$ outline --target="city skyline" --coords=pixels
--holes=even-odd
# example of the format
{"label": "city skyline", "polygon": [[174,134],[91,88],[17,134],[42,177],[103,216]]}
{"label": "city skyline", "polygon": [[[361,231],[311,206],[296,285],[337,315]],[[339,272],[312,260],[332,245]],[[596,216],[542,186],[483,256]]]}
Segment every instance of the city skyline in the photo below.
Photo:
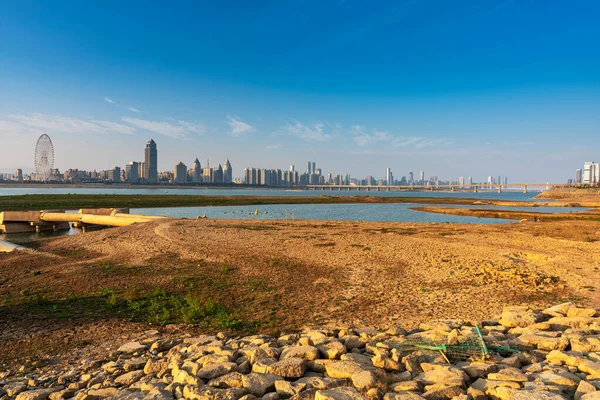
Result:
{"label": "city skyline", "polygon": [[198,157],[235,160],[239,178],[244,166],[277,168],[315,158],[323,170],[355,176],[379,176],[389,166],[398,176],[422,170],[435,172],[442,179],[471,175],[475,181],[485,181],[488,176],[506,175],[529,182],[567,182],[583,160],[598,159],[600,88],[596,75],[600,67],[600,55],[594,50],[600,36],[598,3],[581,0],[578,6],[566,7],[558,2],[519,2],[462,0],[457,2],[369,3],[342,1],[329,4],[291,1],[261,3],[253,6],[235,1],[228,5],[189,5],[173,8],[107,1],[102,7],[91,4],[60,4],[51,8],[34,6],[35,2],[2,3],[0,9],[5,21],[0,27],[0,35],[15,39],[1,43],[0,108],[0,137],[4,150],[0,158],[0,170],[6,173],[33,168],[29,149],[42,132],[52,136],[57,149],[56,167],[63,171],[75,165],[85,170],[122,164],[139,142],[153,136],[162,145],[157,170],[168,171],[178,162]]}

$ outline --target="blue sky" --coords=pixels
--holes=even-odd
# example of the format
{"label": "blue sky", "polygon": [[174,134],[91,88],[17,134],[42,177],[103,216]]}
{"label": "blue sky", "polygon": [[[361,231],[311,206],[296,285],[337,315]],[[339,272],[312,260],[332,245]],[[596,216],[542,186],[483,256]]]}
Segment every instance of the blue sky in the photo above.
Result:
{"label": "blue sky", "polygon": [[304,171],[307,160],[313,160],[327,173],[383,177],[388,166],[397,177],[422,170],[446,180],[471,175],[476,180],[485,180],[488,175],[507,175],[511,181],[564,182],[587,160],[600,161],[600,3],[593,1],[566,1],[543,0],[367,1],[357,0],[305,1],[301,0],[192,2],[116,1],[91,2],[71,1],[37,2],[23,0],[0,2],[0,169],[32,168],[34,143],[41,132],[54,139],[57,168],[104,169],[142,159],[145,142],[152,137],[159,145],[159,170],[169,170],[178,160],[190,165],[195,157],[212,165],[231,159],[235,176],[242,176],[244,167],[286,168],[291,164]]}

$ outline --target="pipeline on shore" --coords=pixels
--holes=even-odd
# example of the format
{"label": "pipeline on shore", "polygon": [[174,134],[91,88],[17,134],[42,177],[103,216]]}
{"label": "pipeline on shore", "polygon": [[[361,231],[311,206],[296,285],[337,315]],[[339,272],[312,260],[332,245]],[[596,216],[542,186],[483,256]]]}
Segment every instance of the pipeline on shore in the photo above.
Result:
{"label": "pipeline on shore", "polygon": [[0,212],[0,233],[25,233],[51,231],[69,230],[71,226],[85,230],[91,228],[123,226],[128,226],[137,223],[143,223],[150,222],[157,219],[162,219],[166,217],[154,216],[135,215],[129,214],[129,208],[100,208],[96,209],[81,209],[76,213],[67,213],[63,210],[21,211],[8,211]]}

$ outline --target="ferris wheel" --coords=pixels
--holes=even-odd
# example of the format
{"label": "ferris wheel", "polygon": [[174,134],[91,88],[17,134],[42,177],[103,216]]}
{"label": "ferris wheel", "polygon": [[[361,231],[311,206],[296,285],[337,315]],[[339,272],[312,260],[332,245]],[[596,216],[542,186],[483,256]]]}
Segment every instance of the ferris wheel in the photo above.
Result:
{"label": "ferris wheel", "polygon": [[38,139],[36,144],[35,153],[35,167],[37,173],[43,181],[47,181],[49,178],[52,170],[54,166],[54,151],[52,142],[49,136],[43,133]]}

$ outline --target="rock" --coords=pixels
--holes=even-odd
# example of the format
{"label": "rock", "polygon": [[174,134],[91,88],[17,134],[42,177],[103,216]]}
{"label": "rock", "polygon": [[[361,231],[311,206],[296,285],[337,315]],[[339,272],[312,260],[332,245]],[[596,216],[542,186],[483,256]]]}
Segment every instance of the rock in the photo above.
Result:
{"label": "rock", "polygon": [[538,379],[542,382],[547,385],[572,386],[577,386],[581,380],[575,376],[569,373],[557,373],[548,370],[539,374]]}
{"label": "rock", "polygon": [[452,399],[456,397],[467,393],[461,386],[455,385],[453,386],[448,386],[435,389],[426,392],[421,396],[428,400],[441,400]]}
{"label": "rock", "polygon": [[509,400],[565,400],[566,398],[561,395],[556,393],[552,393],[541,391],[514,390],[510,395]]}
{"label": "rock", "polygon": [[269,365],[267,369],[268,373],[280,376],[286,378],[299,378],[303,377],[306,371],[307,367],[307,363],[305,359],[301,358],[291,357],[293,358],[287,358]]}
{"label": "rock", "polygon": [[155,374],[160,377],[166,372],[168,368],[168,364],[167,361],[163,360],[154,360],[150,359],[150,361],[149,359],[144,367],[144,373],[148,375],[151,374]]}
{"label": "rock", "polygon": [[205,386],[200,388],[189,385],[185,385],[183,392],[183,396],[185,399],[198,400],[236,400],[245,394],[242,389],[221,389]]}
{"label": "rock", "polygon": [[324,358],[331,359],[339,359],[341,355],[347,353],[345,345],[338,341],[333,341],[318,345],[317,348],[319,352]]}
{"label": "rock", "polygon": [[416,381],[406,381],[402,382],[397,382],[390,385],[388,388],[394,392],[401,392],[408,391],[421,392],[423,388],[423,386],[420,382]]}
{"label": "rock", "polygon": [[317,359],[319,355],[319,351],[316,347],[312,346],[304,345],[306,346],[297,346],[289,347],[283,350],[281,354],[280,359],[281,360],[292,357],[301,358],[306,359],[304,360],[311,361]]}
{"label": "rock", "polygon": [[334,389],[324,390],[320,390],[316,392],[315,396],[315,400],[363,400],[363,398],[359,392],[356,389],[348,387],[340,387]]}
{"label": "rock", "polygon": [[468,375],[463,371],[457,368],[449,366],[440,366],[440,368],[434,369],[424,372],[416,377],[415,380],[418,381],[424,385],[431,385],[444,382],[460,382],[461,384],[469,380]]}
{"label": "rock", "polygon": [[58,391],[64,388],[62,387],[55,388],[37,389],[28,391],[24,391],[20,393],[16,396],[16,400],[45,400],[50,394]]}
{"label": "rock", "polygon": [[21,382],[12,382],[10,383],[5,385],[3,388],[8,396],[11,397],[15,396],[22,392],[26,390],[27,387],[28,386]]}
{"label": "rock", "polygon": [[384,400],[420,400],[424,399],[422,396],[416,393],[411,392],[407,392],[405,393],[386,393],[384,396]]}
{"label": "rock", "polygon": [[534,346],[542,350],[564,350],[569,346],[570,342],[568,338],[564,337],[550,337],[543,334],[524,334],[519,337],[516,341],[517,344],[528,346]]}
{"label": "rock", "polygon": [[275,383],[275,389],[278,394],[283,397],[291,397],[299,393],[304,390],[308,385],[305,383],[291,382],[283,380],[276,380]]}
{"label": "rock", "polygon": [[600,351],[600,336],[590,336],[584,337],[576,336],[570,338],[570,344],[573,351],[589,353],[587,352],[596,352]]}
{"label": "rock", "polygon": [[208,382],[208,385],[213,387],[220,388],[238,388],[243,387],[243,375],[238,372],[233,372],[223,375]]}
{"label": "rock", "polygon": [[238,366],[233,362],[222,362],[224,363],[213,364],[199,370],[197,376],[203,379],[213,379],[231,372]]}
{"label": "rock", "polygon": [[142,370],[147,362],[147,360],[143,358],[133,358],[128,360],[127,360],[123,366],[123,369],[127,372],[129,372],[135,370]]}
{"label": "rock", "polygon": [[574,307],[569,309],[567,313],[567,317],[592,317],[596,316],[597,313],[595,309],[587,308],[576,308]]}
{"label": "rock", "polygon": [[388,371],[403,371],[404,369],[402,365],[396,361],[395,361],[389,357],[381,355],[375,355],[371,360],[373,366],[384,369]]}
{"label": "rock", "polygon": [[308,385],[306,386],[312,388],[319,390],[330,389],[342,386],[347,386],[348,382],[344,379],[325,378],[319,377],[305,377],[298,380],[294,383],[300,384],[301,383]]}
{"label": "rock", "polygon": [[592,392],[594,393],[589,393],[582,396],[580,400],[600,400],[600,392]]}
{"label": "rock", "polygon": [[583,396],[587,394],[596,392],[597,388],[593,385],[581,379],[574,395],[574,400],[580,400]]}
{"label": "rock", "polygon": [[52,393],[47,397],[51,400],[57,400],[70,398],[74,396],[76,391],[73,389],[67,389],[69,388],[61,390]]}
{"label": "rock", "polygon": [[567,302],[549,308],[541,312],[546,315],[548,315],[554,317],[560,317],[567,316],[568,310],[573,307],[575,307],[573,303],[571,302]]}
{"label": "rock", "polygon": [[499,322],[502,325],[509,328],[516,327],[526,327],[530,325],[535,324],[539,319],[533,310],[527,307],[505,307],[502,312],[502,316]]}
{"label": "rock", "polygon": [[144,372],[141,370],[135,370],[137,371],[132,371],[124,374],[120,376],[115,379],[115,383],[122,385],[128,386],[139,380],[143,375],[144,377]]}
{"label": "rock", "polygon": [[275,390],[275,382],[282,379],[281,377],[276,375],[268,374],[254,373],[254,372],[247,375],[244,375],[242,379],[243,384],[243,388],[247,389],[249,393],[259,397],[263,396],[267,392]]}
{"label": "rock", "polygon": [[518,369],[510,367],[501,370],[496,373],[490,373],[488,376],[488,380],[502,381],[525,382],[529,380],[525,374]]}
{"label": "rock", "polygon": [[142,344],[138,342],[129,342],[125,344],[118,348],[117,352],[122,353],[130,353],[128,354],[141,352],[147,349],[147,346]]}
{"label": "rock", "polygon": [[363,369],[359,363],[352,361],[334,361],[326,365],[326,371],[328,376],[332,378],[338,378],[349,379],[353,374],[358,373],[363,371]]}
{"label": "rock", "polygon": [[482,378],[486,377],[489,373],[493,373],[498,371],[498,367],[496,364],[489,362],[473,362],[467,366],[463,367],[463,370],[472,378]]}
{"label": "rock", "polygon": [[98,389],[90,389],[87,394],[93,398],[97,398],[101,399],[107,397],[113,396],[118,393],[118,389],[114,388],[100,388]]}
{"label": "rock", "polygon": [[352,375],[351,378],[353,386],[360,391],[366,390],[377,387],[378,383],[377,376],[371,371],[362,371]]}

